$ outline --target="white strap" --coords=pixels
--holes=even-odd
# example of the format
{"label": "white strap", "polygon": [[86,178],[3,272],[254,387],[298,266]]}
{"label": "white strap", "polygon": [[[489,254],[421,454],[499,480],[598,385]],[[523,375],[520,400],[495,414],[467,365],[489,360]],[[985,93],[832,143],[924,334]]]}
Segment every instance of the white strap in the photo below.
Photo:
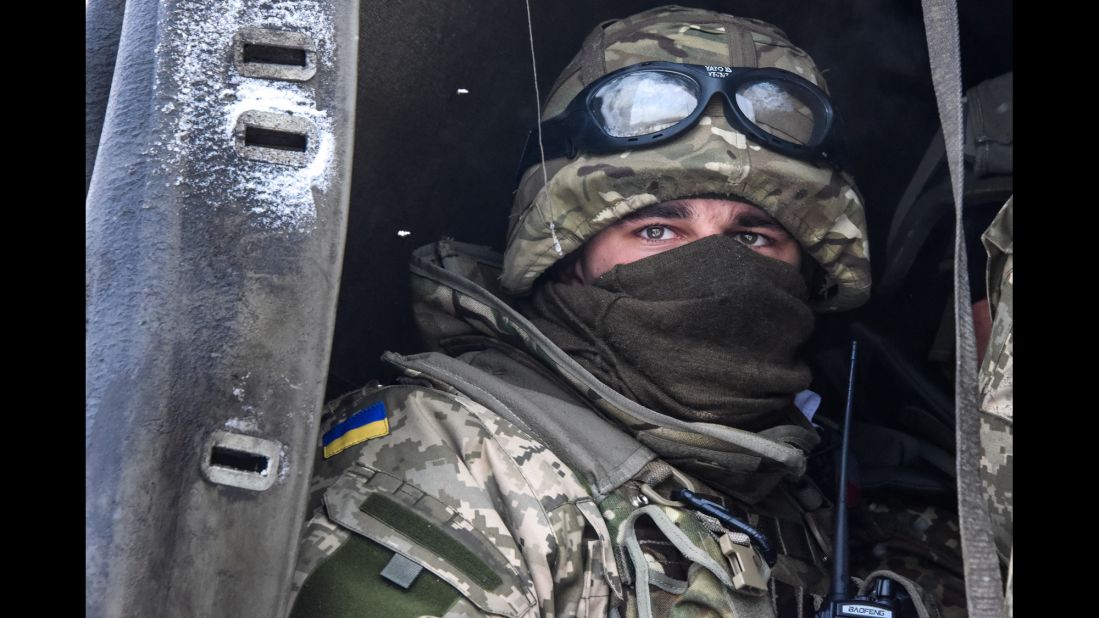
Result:
{"label": "white strap", "polygon": [[979,434],[976,347],[970,301],[970,292],[963,226],[963,116],[957,7],[955,0],[923,0],[924,17],[933,83],[944,134],[946,152],[955,204],[955,325],[957,334],[955,396],[956,414],[957,471],[960,529],[966,587],[968,615],[974,618],[1002,618],[1005,614],[1001,575],[979,472]]}

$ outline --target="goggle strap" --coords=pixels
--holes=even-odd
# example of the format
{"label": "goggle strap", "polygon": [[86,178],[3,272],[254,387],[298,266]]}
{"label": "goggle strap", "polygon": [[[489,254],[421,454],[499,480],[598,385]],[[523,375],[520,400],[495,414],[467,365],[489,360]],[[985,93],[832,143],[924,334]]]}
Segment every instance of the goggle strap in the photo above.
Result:
{"label": "goggle strap", "polygon": [[[602,77],[606,72],[604,52],[604,45],[605,27],[598,27],[587,36],[581,47],[580,55],[581,59],[579,68],[581,83],[586,86]],[[602,23],[601,26],[609,25],[613,20]],[[556,84],[553,90],[556,91]]]}
{"label": "goggle strap", "polygon": [[[543,123],[542,128],[542,147],[547,162],[562,156],[574,157],[576,153],[561,122],[556,122],[552,119]],[[516,173],[516,179],[521,178],[523,173],[530,166],[541,163],[541,154],[538,147],[537,129],[528,132],[526,143]]]}
{"label": "goggle strap", "polygon": [[730,56],[730,66],[749,68],[758,68],[758,59],[756,46],[750,31],[738,25],[726,22],[724,23]]}
{"label": "goggle strap", "polygon": [[538,129],[531,129],[528,133],[518,164],[515,174],[516,179],[521,179],[523,172],[530,167],[531,163],[529,159],[532,148],[532,140],[536,140],[535,134]]}

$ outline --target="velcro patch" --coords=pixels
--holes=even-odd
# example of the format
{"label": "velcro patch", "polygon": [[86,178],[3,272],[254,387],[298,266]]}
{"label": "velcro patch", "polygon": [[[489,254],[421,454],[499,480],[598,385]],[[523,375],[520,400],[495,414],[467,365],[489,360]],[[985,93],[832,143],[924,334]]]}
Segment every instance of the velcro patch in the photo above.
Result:
{"label": "velcro patch", "polygon": [[395,553],[380,574],[389,581],[405,589],[409,589],[424,567],[399,553]]}
{"label": "velcro patch", "polygon": [[329,458],[350,447],[368,440],[384,436],[389,434],[389,428],[387,414],[384,403],[379,401],[368,407],[358,411],[326,432],[322,437],[323,455],[325,459]]}

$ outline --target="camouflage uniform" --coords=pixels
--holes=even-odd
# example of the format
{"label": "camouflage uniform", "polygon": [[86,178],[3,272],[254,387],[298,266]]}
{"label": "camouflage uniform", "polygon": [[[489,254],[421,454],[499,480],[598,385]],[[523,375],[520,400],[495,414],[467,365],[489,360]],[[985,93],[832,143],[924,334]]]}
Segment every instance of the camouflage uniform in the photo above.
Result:
{"label": "camouflage uniform", "polygon": [[1013,482],[1013,201],[1011,197],[981,238],[989,255],[987,280],[989,305],[992,309],[993,324],[990,339],[978,377],[980,397],[981,443],[981,470],[996,546],[1002,562],[1007,565],[1006,594],[1008,614],[1012,613]]}
{"label": "camouflage uniform", "polygon": [[967,617],[966,600],[958,518],[955,513],[934,505],[915,504],[909,499],[890,497],[866,501],[850,513],[851,541],[850,552],[851,572],[855,577],[865,578],[874,571],[887,570],[914,581],[941,610],[943,618],[963,618]]}
{"label": "camouflage uniform", "polygon": [[[663,201],[703,195],[750,201],[780,222],[823,271],[823,284],[810,302],[819,311],[858,307],[869,295],[870,273],[862,202],[851,178],[829,166],[779,156],[752,143],[716,110],[674,141],[656,148],[552,160],[526,171],[516,195],[504,258],[483,249],[445,240],[415,252],[411,266],[415,316],[433,352],[409,356],[386,354],[383,358],[403,374],[404,385],[360,389],[329,404],[322,426],[325,457],[317,462],[311,509],[293,588],[293,615],[584,615],[593,616],[712,615],[732,617],[810,616],[828,588],[826,560],[831,551],[831,505],[805,477],[806,456],[818,437],[803,427],[781,426],[754,433],[718,424],[680,420],[634,403],[595,378],[505,301],[529,292],[538,277],[565,255],[628,213]],[[554,116],[588,83],[614,69],[650,59],[744,67],[781,67],[826,88],[813,61],[771,24],[700,10],[664,7],[596,27],[552,90],[543,115]],[[744,534],[727,532],[716,520],[669,499],[677,487],[703,494],[758,529],[774,544],[778,559],[770,569]],[[887,573],[919,599],[925,593],[911,580]]]}
{"label": "camouflage uniform", "polygon": [[[715,426],[712,436],[698,435],[700,451],[740,462],[728,473],[750,475],[775,489],[753,505],[736,501],[662,462],[652,449],[606,420],[607,416],[641,422],[648,411],[597,382],[498,297],[499,258],[483,249],[446,241],[418,250],[412,265],[417,319],[425,334],[450,354],[386,355],[385,360],[404,374],[406,385],[362,388],[330,403],[323,420],[325,433],[357,411],[383,405],[389,434],[366,440],[318,460],[313,488],[315,513],[306,530],[294,584],[295,615],[350,615],[360,612],[400,615],[607,615],[612,606],[628,616],[645,615],[638,606],[647,604],[655,615],[707,607],[722,616],[808,616],[828,585],[824,559],[829,550],[830,504],[788,470],[804,469],[804,452],[774,438]],[[765,531],[779,547],[778,561],[760,593],[737,592],[737,573],[726,554],[738,550],[755,555],[742,539],[686,509],[664,504],[672,487],[687,487],[722,501],[734,513]],[[673,435],[675,429],[652,427],[644,436]],[[652,583],[638,594],[638,578]]]}

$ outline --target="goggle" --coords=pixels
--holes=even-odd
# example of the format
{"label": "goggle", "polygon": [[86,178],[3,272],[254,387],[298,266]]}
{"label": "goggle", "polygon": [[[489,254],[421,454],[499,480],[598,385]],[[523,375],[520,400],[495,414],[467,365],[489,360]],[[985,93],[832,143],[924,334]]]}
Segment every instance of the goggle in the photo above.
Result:
{"label": "goggle", "polygon": [[[592,82],[575,97],[561,114],[542,122],[542,146],[547,160],[566,156],[571,159],[579,153],[603,154],[655,146],[674,139],[696,125],[713,97],[721,93],[725,115],[730,124],[764,147],[787,156],[810,161],[835,160],[831,151],[834,111],[827,94],[809,81],[791,72],[775,68],[737,68],[650,61],[619,69]],[[520,161],[519,174],[541,160],[537,131],[532,131]]]}

